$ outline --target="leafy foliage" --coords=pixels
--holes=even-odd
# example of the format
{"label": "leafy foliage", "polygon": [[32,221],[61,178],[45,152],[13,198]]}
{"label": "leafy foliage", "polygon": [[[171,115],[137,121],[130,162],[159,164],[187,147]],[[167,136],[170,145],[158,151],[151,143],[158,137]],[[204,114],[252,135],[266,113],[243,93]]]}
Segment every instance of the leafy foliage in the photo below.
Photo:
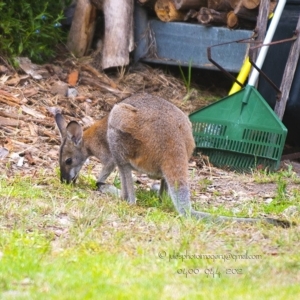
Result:
{"label": "leafy foliage", "polygon": [[63,19],[63,9],[66,1],[62,0],[37,1],[31,0],[7,0],[0,3],[0,55],[6,57],[9,61],[13,61],[13,58],[17,56],[27,56],[35,62],[41,62],[48,59],[54,55],[54,46],[59,42],[64,40],[66,35],[61,29],[61,22]]}

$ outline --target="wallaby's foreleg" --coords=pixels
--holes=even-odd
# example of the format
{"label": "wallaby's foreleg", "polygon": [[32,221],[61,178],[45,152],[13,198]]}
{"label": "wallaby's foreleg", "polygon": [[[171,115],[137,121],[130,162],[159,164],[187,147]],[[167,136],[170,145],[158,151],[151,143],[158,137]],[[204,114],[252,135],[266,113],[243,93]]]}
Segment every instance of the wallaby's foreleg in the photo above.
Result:
{"label": "wallaby's foreleg", "polygon": [[134,189],[134,185],[131,170],[131,166],[129,165],[123,165],[118,167],[120,175],[121,185],[121,197],[125,200],[127,200],[129,204],[136,204],[135,193]]}
{"label": "wallaby's foreleg", "polygon": [[116,165],[112,158],[109,162],[104,165],[98,177],[97,183],[96,184],[99,190],[100,190],[101,186],[105,185],[105,182],[108,176],[112,173],[116,166]]}
{"label": "wallaby's foreleg", "polygon": [[160,185],[159,194],[160,198],[162,197],[164,193],[168,193],[168,187],[165,179],[163,178],[162,177]]}

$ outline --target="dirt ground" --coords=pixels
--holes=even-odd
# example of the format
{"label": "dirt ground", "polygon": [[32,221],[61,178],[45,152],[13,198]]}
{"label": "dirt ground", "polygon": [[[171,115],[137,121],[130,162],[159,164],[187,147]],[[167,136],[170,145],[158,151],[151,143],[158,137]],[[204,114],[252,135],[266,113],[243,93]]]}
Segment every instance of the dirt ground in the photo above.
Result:
{"label": "dirt ground", "polygon": [[[141,64],[125,69],[104,73],[93,68],[88,59],[84,60],[76,60],[68,58],[58,60],[54,63],[41,66],[34,65],[27,59],[22,58],[20,62],[21,71],[15,72],[3,64],[0,64],[0,171],[9,177],[19,174],[23,176],[34,176],[38,170],[42,169],[54,175],[55,169],[58,165],[58,154],[60,139],[50,108],[59,107],[67,120],[77,120],[86,128],[96,120],[107,114],[114,104],[134,93],[143,91],[161,96],[172,102],[180,108],[187,114],[207,104],[207,100],[222,98],[226,91],[219,89],[215,89],[213,83],[205,88],[192,90],[189,97],[182,79],[163,71],[163,69]],[[253,176],[237,174],[216,168],[208,164],[204,159],[200,159],[200,164],[191,160],[191,188],[193,201],[206,206],[216,206],[225,204],[234,211],[239,204],[246,200],[252,199],[263,202],[269,201],[276,195],[276,183],[256,183]],[[101,167],[98,161],[93,158],[89,161],[92,165],[92,172],[96,176]],[[144,176],[137,175],[138,181],[148,188],[153,182]],[[299,167],[295,162],[295,171]],[[288,187],[294,188],[294,183]]]}

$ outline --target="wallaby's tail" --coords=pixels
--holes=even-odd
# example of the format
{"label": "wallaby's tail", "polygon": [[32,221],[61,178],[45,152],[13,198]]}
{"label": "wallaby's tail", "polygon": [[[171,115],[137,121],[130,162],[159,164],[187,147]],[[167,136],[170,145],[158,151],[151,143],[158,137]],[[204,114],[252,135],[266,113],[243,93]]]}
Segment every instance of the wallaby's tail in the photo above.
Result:
{"label": "wallaby's tail", "polygon": [[194,210],[191,206],[190,197],[190,191],[188,185],[184,184],[179,186],[170,186],[168,183],[168,191],[171,198],[176,209],[181,216],[188,217],[192,217],[199,220],[204,220],[217,223],[222,223],[228,221],[232,222],[247,223],[259,223],[257,222],[267,223],[271,224],[275,226],[279,226],[284,228],[288,228],[295,224],[285,220],[281,220],[270,218],[251,218],[235,217],[219,216],[215,216],[209,213],[202,212]]}
{"label": "wallaby's tail", "polygon": [[192,209],[191,212],[191,216],[197,219],[212,221],[218,223],[229,221],[233,222],[231,221],[246,223],[255,223],[260,222],[267,223],[271,224],[275,226],[279,226],[284,228],[288,228],[296,224],[285,220],[281,220],[270,218],[252,218],[234,217],[218,216],[214,216],[209,213],[199,212],[201,211],[196,211]]}

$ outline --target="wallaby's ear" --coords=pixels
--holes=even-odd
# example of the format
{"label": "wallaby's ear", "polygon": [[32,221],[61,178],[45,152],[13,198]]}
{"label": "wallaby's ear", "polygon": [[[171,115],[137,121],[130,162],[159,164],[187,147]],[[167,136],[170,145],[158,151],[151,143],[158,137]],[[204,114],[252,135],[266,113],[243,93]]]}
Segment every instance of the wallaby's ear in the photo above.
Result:
{"label": "wallaby's ear", "polygon": [[58,114],[55,114],[55,120],[59,130],[60,131],[61,139],[64,139],[66,136],[67,132],[66,130],[67,124],[63,116],[59,113],[56,113]]}
{"label": "wallaby's ear", "polygon": [[75,121],[70,121],[66,128],[67,136],[74,144],[76,146],[77,146],[81,143],[83,135],[83,131],[81,125]]}
{"label": "wallaby's ear", "polygon": [[137,108],[127,103],[121,103],[117,104],[119,108],[123,109],[128,111],[128,113],[135,113],[139,110]]}
{"label": "wallaby's ear", "polygon": [[65,138],[66,134],[66,130],[67,124],[64,118],[61,113],[61,109],[57,107],[47,107],[47,109],[49,112],[49,113],[53,115],[61,136],[61,140],[63,140]]}

